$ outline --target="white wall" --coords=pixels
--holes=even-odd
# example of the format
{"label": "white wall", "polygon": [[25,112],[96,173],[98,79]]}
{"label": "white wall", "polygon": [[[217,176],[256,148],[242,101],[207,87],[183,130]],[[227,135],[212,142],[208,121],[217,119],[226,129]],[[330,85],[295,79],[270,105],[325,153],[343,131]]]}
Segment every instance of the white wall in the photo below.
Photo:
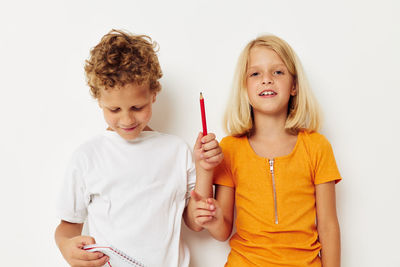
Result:
{"label": "white wall", "polygon": [[[337,187],[338,211],[342,234],[342,266],[387,267],[400,266],[400,197],[399,150],[400,44],[400,4],[397,0],[365,1],[322,1],[314,0],[292,1],[100,1],[2,1],[0,5],[0,112],[1,116],[0,147],[0,258],[3,266],[66,266],[54,243],[53,232],[58,222],[54,214],[54,204],[63,176],[66,163],[72,151],[82,142],[106,128],[100,110],[90,96],[84,79],[83,64],[93,46],[112,28],[123,29],[152,36],[160,45],[159,57],[164,74],[162,91],[158,97],[151,125],[155,129],[183,137],[189,144],[193,144],[196,135],[201,128],[198,98],[200,90],[205,94],[209,129],[217,134],[219,139],[224,136],[221,122],[235,64],[240,50],[251,39],[262,33],[273,33],[287,40],[297,52],[302,61],[316,95],[323,108],[326,118],[323,132],[332,143],[343,180]],[[228,250],[228,244],[214,241],[205,233],[192,233],[184,228],[184,236],[193,251],[193,267],[223,266]]]}

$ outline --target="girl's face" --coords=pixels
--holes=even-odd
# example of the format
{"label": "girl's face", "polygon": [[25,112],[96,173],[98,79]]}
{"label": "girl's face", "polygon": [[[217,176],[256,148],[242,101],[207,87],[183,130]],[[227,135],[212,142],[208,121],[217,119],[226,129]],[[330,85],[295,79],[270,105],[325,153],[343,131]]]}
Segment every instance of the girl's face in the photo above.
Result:
{"label": "girl's face", "polygon": [[151,119],[152,111],[152,105],[156,98],[156,93],[150,91],[148,83],[141,84],[143,85],[132,84],[128,84],[122,87],[114,88],[107,90],[101,90],[101,95],[99,99],[99,104],[103,111],[105,120],[110,128],[126,140],[132,140],[138,137],[141,132],[146,126]]}
{"label": "girl's face", "polygon": [[296,95],[296,90],[293,77],[289,72],[285,64],[275,51],[265,47],[260,46],[254,47],[250,50],[247,72],[246,77],[247,91],[250,103],[253,108],[254,115],[260,114],[273,115],[278,115],[287,114],[288,104],[290,97]]}

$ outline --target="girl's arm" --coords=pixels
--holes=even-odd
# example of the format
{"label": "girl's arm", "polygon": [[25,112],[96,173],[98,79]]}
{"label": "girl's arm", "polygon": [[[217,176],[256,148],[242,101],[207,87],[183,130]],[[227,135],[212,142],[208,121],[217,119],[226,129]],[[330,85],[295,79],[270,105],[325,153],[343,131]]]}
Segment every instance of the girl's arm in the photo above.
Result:
{"label": "girl's arm", "polygon": [[[186,224],[190,229],[197,232],[202,230],[203,228],[202,226],[196,223],[196,211],[198,202],[203,201],[204,203],[203,197],[212,197],[213,191],[212,185],[213,183],[212,179],[213,177],[213,171],[208,171],[198,167],[196,163],[196,179],[195,190],[197,194],[194,198],[191,192],[192,197],[189,200],[189,202],[183,213],[183,217]],[[198,196],[198,198],[195,197]]]}
{"label": "girl's arm", "polygon": [[191,197],[187,206],[184,211],[183,216],[186,225],[191,229],[195,231],[200,231],[204,228],[196,222],[196,213],[197,207],[206,201],[204,200],[213,196],[213,176],[214,168],[220,164],[223,158],[222,151],[214,133],[210,133],[204,137],[201,132],[199,134],[194,147],[194,156],[196,167],[196,182],[194,191],[198,194],[194,198]]}
{"label": "girl's arm", "polygon": [[317,221],[317,225],[319,240],[322,246],[321,254],[322,258],[322,267],[340,267],[340,261],[341,252],[340,243],[340,230],[336,210],[335,183],[335,181],[325,183],[316,185],[316,199]]}
{"label": "girl's arm", "polygon": [[193,212],[194,222],[202,228],[207,229],[212,236],[216,239],[220,241],[224,241],[228,239],[232,231],[233,217],[234,195],[234,188],[226,186],[216,185],[216,199],[212,198],[204,198],[200,195],[194,191],[191,193],[193,202],[195,208]]}
{"label": "girl's arm", "polygon": [[215,206],[214,217],[212,221],[204,226],[210,233],[214,238],[220,241],[226,241],[230,236],[232,231],[233,221],[234,201],[235,191],[233,187],[224,186],[220,185],[216,185],[215,199],[212,199],[211,204]]}

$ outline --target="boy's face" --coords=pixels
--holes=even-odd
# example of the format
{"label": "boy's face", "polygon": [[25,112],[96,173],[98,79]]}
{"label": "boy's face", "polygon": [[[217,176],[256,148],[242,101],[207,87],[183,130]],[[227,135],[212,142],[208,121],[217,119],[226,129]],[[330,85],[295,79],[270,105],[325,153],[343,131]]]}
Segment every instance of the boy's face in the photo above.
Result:
{"label": "boy's face", "polygon": [[117,87],[106,90],[102,89],[100,93],[99,102],[100,107],[102,108],[105,120],[110,128],[126,140],[132,140],[138,137],[141,132],[146,126],[150,120],[152,115],[152,105],[156,99],[156,93],[150,91],[148,82],[140,85],[134,84],[127,84],[122,87]]}

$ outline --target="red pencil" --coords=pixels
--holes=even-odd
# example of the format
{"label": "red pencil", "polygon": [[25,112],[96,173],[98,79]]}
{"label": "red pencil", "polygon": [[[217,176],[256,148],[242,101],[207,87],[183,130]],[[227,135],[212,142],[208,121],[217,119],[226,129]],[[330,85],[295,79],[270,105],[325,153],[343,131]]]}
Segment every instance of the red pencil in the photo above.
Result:
{"label": "red pencil", "polygon": [[200,104],[201,112],[202,122],[203,132],[203,136],[206,136],[207,134],[207,130],[206,117],[205,112],[204,99],[202,94],[200,91]]}

